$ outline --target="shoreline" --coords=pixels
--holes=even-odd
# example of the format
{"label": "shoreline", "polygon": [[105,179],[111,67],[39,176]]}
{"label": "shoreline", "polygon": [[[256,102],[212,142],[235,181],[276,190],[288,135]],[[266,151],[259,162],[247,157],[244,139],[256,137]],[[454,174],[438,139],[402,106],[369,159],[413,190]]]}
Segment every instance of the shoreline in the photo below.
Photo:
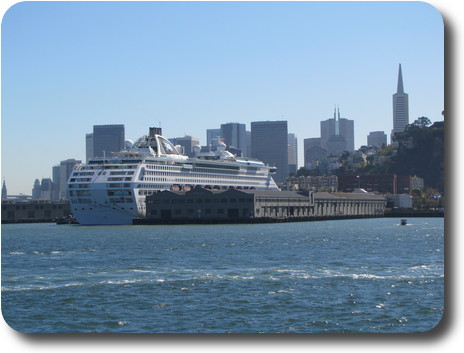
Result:
{"label": "shoreline", "polygon": [[[310,222],[314,221],[337,220],[358,219],[381,218],[444,218],[444,211],[431,211],[409,210],[404,210],[400,211],[390,211],[386,212],[382,215],[336,215],[304,217],[274,218],[254,218],[232,219],[209,219],[161,220],[138,219],[134,219],[132,224],[135,225],[181,225],[190,224],[250,224],[269,223]],[[43,219],[31,220],[2,220],[0,224],[13,224],[36,223],[56,223],[57,219]]]}

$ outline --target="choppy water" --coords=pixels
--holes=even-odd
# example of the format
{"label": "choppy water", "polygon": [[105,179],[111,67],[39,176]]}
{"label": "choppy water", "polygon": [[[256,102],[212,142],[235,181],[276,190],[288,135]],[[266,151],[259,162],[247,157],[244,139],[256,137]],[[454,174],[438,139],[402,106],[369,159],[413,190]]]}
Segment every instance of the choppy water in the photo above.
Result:
{"label": "choppy water", "polygon": [[2,312],[7,323],[15,329],[24,332],[370,332],[423,332],[432,329],[441,319],[444,307],[444,223],[442,218],[410,218],[408,226],[399,226],[399,218],[371,219],[277,224],[89,227],[68,225],[42,224],[2,225]]}

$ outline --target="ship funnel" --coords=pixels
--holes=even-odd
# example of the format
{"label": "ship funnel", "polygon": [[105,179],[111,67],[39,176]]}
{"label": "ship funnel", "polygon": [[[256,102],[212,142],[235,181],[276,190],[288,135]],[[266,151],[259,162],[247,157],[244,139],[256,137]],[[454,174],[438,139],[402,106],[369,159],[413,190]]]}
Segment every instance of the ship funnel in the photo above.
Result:
{"label": "ship funnel", "polygon": [[149,135],[150,137],[154,137],[156,135],[162,135],[162,131],[161,127],[150,127],[149,130]]}

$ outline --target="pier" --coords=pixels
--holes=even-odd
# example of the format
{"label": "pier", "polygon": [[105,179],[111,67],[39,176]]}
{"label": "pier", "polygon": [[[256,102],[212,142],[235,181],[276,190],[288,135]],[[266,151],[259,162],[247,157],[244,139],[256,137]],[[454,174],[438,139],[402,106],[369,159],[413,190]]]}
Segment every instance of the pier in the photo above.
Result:
{"label": "pier", "polygon": [[10,201],[2,200],[1,222],[2,224],[15,223],[41,223],[54,222],[59,219],[69,216],[71,212],[68,201],[54,201],[44,200],[20,201],[12,200]]}
{"label": "pier", "polygon": [[188,191],[165,191],[146,197],[147,215],[145,219],[134,219],[134,224],[200,224],[223,223],[267,223],[313,221],[320,220],[383,217],[387,201],[383,196],[369,193],[318,193],[308,192],[304,194],[288,191],[242,190],[232,189],[224,191],[206,189],[198,187]]}

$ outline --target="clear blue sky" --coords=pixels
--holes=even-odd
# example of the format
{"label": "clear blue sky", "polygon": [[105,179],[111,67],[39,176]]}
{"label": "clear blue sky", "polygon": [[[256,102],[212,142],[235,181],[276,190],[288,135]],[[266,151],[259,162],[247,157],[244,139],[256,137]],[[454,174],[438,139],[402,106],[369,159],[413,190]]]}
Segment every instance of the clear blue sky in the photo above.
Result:
{"label": "clear blue sky", "polygon": [[85,134],[91,132],[95,124],[125,124],[126,138],[135,139],[160,123],[165,137],[196,136],[205,144],[207,128],[218,128],[222,122],[244,122],[249,130],[251,121],[272,120],[288,120],[289,132],[295,132],[299,140],[299,165],[303,164],[303,138],[320,137],[320,121],[332,117],[334,105],[339,105],[341,116],[355,121],[355,148],[365,144],[369,131],[383,130],[389,135],[392,128],[392,94],[396,91],[398,64],[402,64],[405,91],[409,94],[410,122],[421,116],[427,116],[433,121],[443,120],[441,113],[444,108],[444,35],[443,21],[438,11],[429,4],[418,2],[205,2],[200,3],[122,2],[27,2],[14,5],[4,15],[2,25],[2,177],[6,182],[9,194],[31,193],[34,178],[51,177],[51,167],[68,158],[85,159]]}

